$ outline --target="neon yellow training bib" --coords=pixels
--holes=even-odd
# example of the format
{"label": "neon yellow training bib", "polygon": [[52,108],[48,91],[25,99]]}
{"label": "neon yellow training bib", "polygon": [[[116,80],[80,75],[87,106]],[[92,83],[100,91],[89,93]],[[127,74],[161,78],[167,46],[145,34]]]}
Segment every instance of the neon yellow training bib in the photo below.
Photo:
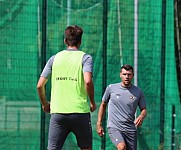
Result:
{"label": "neon yellow training bib", "polygon": [[53,64],[52,69],[52,80],[51,99],[51,113],[85,113],[90,112],[90,108],[87,99],[87,94],[85,88],[83,75],[82,64],[82,60],[83,56],[85,53],[81,51],[69,51],[65,50],[56,54]]}

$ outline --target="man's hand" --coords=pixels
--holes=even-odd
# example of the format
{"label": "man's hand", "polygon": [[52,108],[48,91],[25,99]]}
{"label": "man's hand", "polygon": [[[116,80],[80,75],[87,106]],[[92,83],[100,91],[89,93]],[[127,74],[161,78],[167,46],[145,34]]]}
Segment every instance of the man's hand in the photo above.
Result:
{"label": "man's hand", "polygon": [[143,108],[141,111],[141,113],[136,119],[134,122],[137,127],[140,127],[142,125],[143,121],[147,114],[146,108]]}
{"label": "man's hand", "polygon": [[45,113],[50,113],[50,104],[51,103],[47,102],[43,105],[42,104],[42,108]]}
{"label": "man's hand", "polygon": [[95,103],[90,103],[90,111],[93,112],[95,111],[97,107]]}
{"label": "man's hand", "polygon": [[102,125],[99,123],[97,123],[97,132],[100,137],[102,137],[104,135],[104,131]]}
{"label": "man's hand", "polygon": [[141,127],[141,126],[143,122],[144,116],[143,118],[140,114],[135,120],[134,122],[137,127]]}

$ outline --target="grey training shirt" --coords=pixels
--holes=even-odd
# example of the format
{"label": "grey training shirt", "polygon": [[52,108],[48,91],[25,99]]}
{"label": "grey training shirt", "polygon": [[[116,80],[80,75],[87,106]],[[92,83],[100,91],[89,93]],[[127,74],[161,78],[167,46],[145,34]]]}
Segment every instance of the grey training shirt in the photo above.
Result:
{"label": "grey training shirt", "polygon": [[131,87],[126,88],[121,86],[121,83],[115,83],[117,84],[112,84],[108,85],[102,98],[103,101],[107,103],[108,103],[108,121],[107,125],[108,129],[110,127],[116,128],[123,131],[136,131],[136,128],[134,123],[135,117],[135,113],[138,105],[140,109],[146,108],[146,102],[143,94],[141,90],[137,87],[133,85],[131,85]]}
{"label": "grey training shirt", "polygon": [[[93,63],[92,58],[89,54],[85,54],[83,57],[82,61],[83,71],[84,72],[89,72],[93,73]],[[52,67],[55,56],[55,55],[51,57],[47,62],[40,76],[45,77],[43,78],[48,78],[49,76],[52,72]],[[75,50],[71,50],[71,51],[76,52]]]}

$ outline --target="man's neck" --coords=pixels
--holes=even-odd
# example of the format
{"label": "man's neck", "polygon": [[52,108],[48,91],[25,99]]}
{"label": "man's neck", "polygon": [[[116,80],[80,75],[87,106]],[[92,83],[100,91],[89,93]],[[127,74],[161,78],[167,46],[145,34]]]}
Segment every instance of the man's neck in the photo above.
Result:
{"label": "man's neck", "polygon": [[78,50],[78,47],[76,46],[68,46],[67,49]]}

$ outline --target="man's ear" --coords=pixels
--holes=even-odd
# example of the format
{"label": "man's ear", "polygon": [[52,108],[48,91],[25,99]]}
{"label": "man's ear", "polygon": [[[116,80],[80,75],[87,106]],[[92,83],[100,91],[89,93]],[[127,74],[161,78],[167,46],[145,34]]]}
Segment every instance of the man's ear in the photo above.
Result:
{"label": "man's ear", "polygon": [[65,37],[64,42],[67,47],[68,47],[67,39]]}
{"label": "man's ear", "polygon": [[64,43],[67,44],[67,40],[65,39],[64,38]]}
{"label": "man's ear", "polygon": [[81,45],[82,41],[80,41],[79,43],[79,47]]}

